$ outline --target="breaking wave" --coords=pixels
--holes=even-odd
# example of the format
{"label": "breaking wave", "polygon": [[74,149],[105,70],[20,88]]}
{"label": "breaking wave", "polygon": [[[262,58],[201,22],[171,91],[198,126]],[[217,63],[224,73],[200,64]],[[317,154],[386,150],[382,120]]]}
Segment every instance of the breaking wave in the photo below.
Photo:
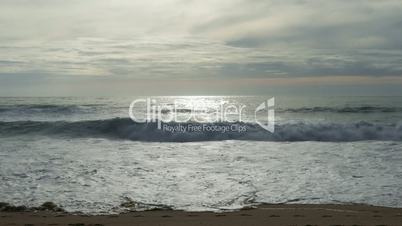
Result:
{"label": "breaking wave", "polygon": [[[223,122],[219,123],[208,123],[204,124],[196,123],[161,123],[170,128],[185,128],[198,126],[210,129],[198,131],[170,131],[158,129],[158,123],[137,123],[128,118],[115,118],[113,119],[71,122],[65,121],[60,121],[52,122],[28,121],[0,122],[0,135],[5,136],[22,135],[27,134],[53,136],[86,137],[101,137],[115,139],[123,139],[137,141],[164,142],[181,142],[204,141],[235,140],[270,141],[312,141],[341,142],[371,140],[394,141],[402,141],[402,124],[376,124],[362,121],[362,122],[344,124],[338,123],[297,123],[276,125],[274,134],[262,129],[258,124],[240,122],[236,123]],[[232,130],[223,132],[220,130],[213,130],[213,128],[224,128],[222,127],[243,128],[241,132]]]}
{"label": "breaking wave", "polygon": [[292,108],[282,109],[278,109],[278,112],[293,113],[346,113],[389,113],[402,112],[402,108],[398,107],[388,107],[380,106],[382,107],[372,106],[362,106],[358,107],[310,107]]}

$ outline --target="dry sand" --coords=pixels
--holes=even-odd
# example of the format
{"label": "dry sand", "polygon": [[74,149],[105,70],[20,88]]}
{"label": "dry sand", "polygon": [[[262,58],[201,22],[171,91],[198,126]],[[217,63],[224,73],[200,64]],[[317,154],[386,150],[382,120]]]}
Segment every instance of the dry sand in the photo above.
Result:
{"label": "dry sand", "polygon": [[189,212],[164,210],[160,211],[133,212],[119,215],[92,216],[78,215],[42,211],[36,212],[0,212],[0,225],[23,225],[27,226],[40,225],[53,226],[62,225],[77,226],[90,225],[97,226],[106,225],[155,226],[171,225],[178,226],[202,225],[207,226],[257,226],[261,225],[286,226],[303,226],[312,225],[333,226],[337,225],[352,226],[378,226],[382,225],[393,226],[402,226],[402,209],[378,207],[359,205],[262,205],[257,208],[232,212],[219,213],[205,212]]}

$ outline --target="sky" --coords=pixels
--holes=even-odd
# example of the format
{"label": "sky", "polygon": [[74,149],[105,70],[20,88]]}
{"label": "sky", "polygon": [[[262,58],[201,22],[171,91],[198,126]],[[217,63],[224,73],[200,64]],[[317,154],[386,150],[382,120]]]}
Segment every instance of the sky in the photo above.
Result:
{"label": "sky", "polygon": [[153,1],[125,0],[0,0],[0,96],[94,96],[127,95],[262,95],[302,94],[315,95],[402,95],[402,0],[197,0],[157,0]]}

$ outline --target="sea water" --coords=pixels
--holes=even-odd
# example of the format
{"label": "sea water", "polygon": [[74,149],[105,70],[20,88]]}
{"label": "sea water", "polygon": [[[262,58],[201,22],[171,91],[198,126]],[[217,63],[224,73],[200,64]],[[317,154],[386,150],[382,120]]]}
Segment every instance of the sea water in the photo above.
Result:
{"label": "sea water", "polygon": [[[159,111],[159,116],[167,117],[170,113],[185,119],[191,112],[206,123],[190,120],[186,122],[166,122],[161,125],[175,130],[158,128],[158,122],[134,122],[129,117],[129,107],[133,100],[144,97],[107,97],[102,98],[50,97],[37,98],[5,97],[0,99],[0,201],[18,205],[37,206],[46,201],[52,201],[67,210],[92,214],[121,212],[129,210],[144,210],[162,206],[183,210],[210,210],[214,211],[231,210],[261,203],[359,203],[402,208],[402,97],[275,97],[275,132],[269,132],[255,122],[266,119],[266,114],[254,110],[262,103],[272,97],[244,97],[222,96],[218,97],[154,97],[154,105],[161,104],[173,105],[175,100],[181,99],[181,106],[174,111]],[[232,114],[223,120],[210,122],[216,115],[216,109],[223,103],[246,107],[239,122],[238,115]],[[145,105],[137,105],[134,110],[145,119],[150,116]],[[128,200],[136,205],[124,205]],[[237,129],[230,129],[235,124]]]}

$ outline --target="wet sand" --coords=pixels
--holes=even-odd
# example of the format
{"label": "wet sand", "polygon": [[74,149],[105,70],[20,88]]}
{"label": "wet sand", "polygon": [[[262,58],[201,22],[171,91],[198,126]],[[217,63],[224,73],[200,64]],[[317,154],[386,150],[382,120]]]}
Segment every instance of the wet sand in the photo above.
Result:
{"label": "wet sand", "polygon": [[402,209],[357,205],[290,205],[262,205],[257,208],[237,211],[233,212],[215,213],[209,212],[185,212],[181,211],[165,210],[138,212],[133,212],[116,215],[88,216],[84,215],[76,215],[68,213],[41,211],[15,212],[0,212],[0,225],[20,225],[29,226],[40,225],[55,226],[59,225],[78,226],[90,225],[95,226],[122,225],[165,226],[186,226],[193,225],[216,226],[257,226],[262,225],[285,226],[304,226],[311,225],[333,226],[337,225],[350,226],[402,226]]}

